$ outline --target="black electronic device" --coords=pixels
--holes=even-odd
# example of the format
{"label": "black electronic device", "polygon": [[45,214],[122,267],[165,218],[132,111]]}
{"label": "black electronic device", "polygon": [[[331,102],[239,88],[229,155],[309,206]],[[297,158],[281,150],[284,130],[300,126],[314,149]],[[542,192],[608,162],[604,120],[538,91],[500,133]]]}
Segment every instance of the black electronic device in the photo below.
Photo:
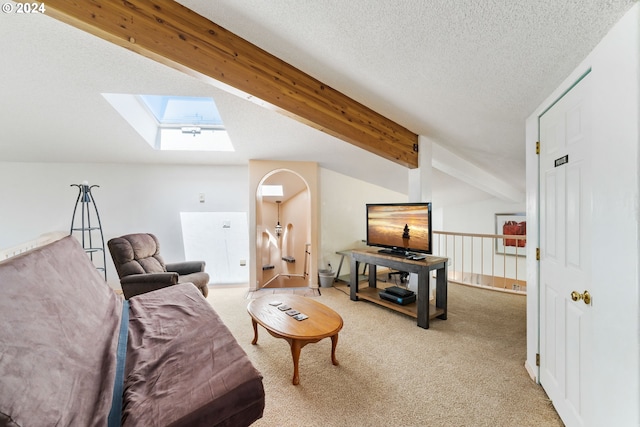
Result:
{"label": "black electronic device", "polygon": [[382,253],[392,253],[402,257],[407,257],[410,252],[417,252],[421,254],[432,254],[432,225],[431,218],[432,206],[430,202],[422,202],[418,203],[402,203],[366,204],[366,211],[367,246],[383,247]]}
{"label": "black electronic device", "polygon": [[[379,249],[378,253],[391,256],[403,258],[407,258],[409,253],[409,252],[405,251],[401,249],[396,249],[386,248],[384,249]],[[372,246],[374,245],[370,245],[368,246]]]}
{"label": "black electronic device", "polygon": [[405,297],[401,297],[394,295],[391,294],[384,291],[380,291],[382,292],[379,292],[379,297],[384,300],[385,300],[401,305],[406,305],[416,301],[416,296],[415,294]]}
{"label": "black electronic device", "polygon": [[415,294],[413,291],[403,288],[396,286],[392,286],[384,289],[384,293],[385,292],[394,296],[403,298],[408,297]]}

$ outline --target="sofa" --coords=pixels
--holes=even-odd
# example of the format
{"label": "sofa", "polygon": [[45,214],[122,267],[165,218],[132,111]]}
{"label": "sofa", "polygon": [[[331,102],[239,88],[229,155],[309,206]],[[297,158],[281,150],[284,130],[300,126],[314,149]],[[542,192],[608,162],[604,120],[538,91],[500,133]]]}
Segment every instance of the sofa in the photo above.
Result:
{"label": "sofa", "polygon": [[180,284],[136,296],[128,300],[115,293],[105,282],[74,237],[67,237],[0,262],[0,323],[0,426],[206,426],[247,426],[262,416],[265,400],[261,375],[200,291],[191,283]]}

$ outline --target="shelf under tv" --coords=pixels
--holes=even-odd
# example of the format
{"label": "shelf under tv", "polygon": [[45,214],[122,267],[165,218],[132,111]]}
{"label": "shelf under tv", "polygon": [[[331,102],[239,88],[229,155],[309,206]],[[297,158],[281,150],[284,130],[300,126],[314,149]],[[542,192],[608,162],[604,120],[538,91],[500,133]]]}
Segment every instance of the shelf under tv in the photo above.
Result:
{"label": "shelf under tv", "polygon": [[[359,299],[366,300],[412,317],[417,319],[417,303],[415,302],[405,305],[400,305],[380,298],[379,293],[384,288],[370,288],[365,280],[359,286],[358,292],[356,293]],[[433,319],[444,314],[445,310],[437,307],[430,300],[429,318]]]}

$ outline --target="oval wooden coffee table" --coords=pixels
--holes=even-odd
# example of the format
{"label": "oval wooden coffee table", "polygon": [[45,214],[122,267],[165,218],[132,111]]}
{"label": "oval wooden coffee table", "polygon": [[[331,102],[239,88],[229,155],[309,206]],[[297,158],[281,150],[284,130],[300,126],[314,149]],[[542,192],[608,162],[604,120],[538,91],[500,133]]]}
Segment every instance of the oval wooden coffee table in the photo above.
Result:
{"label": "oval wooden coffee table", "polygon": [[[254,330],[254,338],[251,344],[256,345],[258,338],[258,324],[262,325],[273,337],[285,339],[290,344],[294,367],[293,384],[298,386],[299,380],[298,364],[301,349],[307,344],[317,342],[327,337],[331,337],[332,342],[331,357],[333,365],[339,364],[335,356],[335,352],[338,340],[338,334],[344,324],[340,315],[328,307],[310,298],[296,295],[282,294],[276,294],[257,298],[249,303],[247,309],[251,317]],[[284,304],[309,317],[304,320],[297,320],[273,304],[277,302]]]}

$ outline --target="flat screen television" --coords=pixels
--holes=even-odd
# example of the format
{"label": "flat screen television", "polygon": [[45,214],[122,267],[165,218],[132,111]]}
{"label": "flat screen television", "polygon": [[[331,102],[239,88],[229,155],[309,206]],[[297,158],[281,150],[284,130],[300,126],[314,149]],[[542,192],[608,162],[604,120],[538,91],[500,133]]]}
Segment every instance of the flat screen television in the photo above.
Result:
{"label": "flat screen television", "polygon": [[432,228],[431,215],[432,207],[430,202],[422,202],[418,203],[366,204],[366,221],[367,235],[366,244],[370,246],[386,248],[383,252],[405,255],[409,252],[415,252],[425,254],[432,254]]}

